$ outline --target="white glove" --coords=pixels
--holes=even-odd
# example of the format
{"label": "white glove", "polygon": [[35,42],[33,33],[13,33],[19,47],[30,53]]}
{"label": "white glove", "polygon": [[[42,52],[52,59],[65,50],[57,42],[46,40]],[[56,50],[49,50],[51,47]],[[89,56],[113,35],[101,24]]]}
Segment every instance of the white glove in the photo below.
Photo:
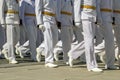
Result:
{"label": "white glove", "polygon": [[1,25],[1,27],[6,28],[6,27],[5,23],[4,25]]}
{"label": "white glove", "polygon": [[39,27],[39,29],[43,31],[44,33],[45,29],[45,26],[42,24],[40,24]]}
{"label": "white glove", "polygon": [[75,26],[79,28],[81,27],[81,23],[75,23]]}

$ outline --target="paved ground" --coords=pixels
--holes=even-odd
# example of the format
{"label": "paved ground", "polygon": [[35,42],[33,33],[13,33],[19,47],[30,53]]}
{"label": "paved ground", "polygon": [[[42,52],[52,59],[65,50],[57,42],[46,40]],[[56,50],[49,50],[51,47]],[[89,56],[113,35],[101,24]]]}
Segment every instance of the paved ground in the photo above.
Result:
{"label": "paved ground", "polygon": [[[100,73],[88,72],[86,68],[86,65],[85,64],[78,61],[78,60],[74,62],[75,66],[72,68],[71,68],[68,66],[67,66],[60,61],[61,62],[55,62],[60,66],[57,68],[45,68],[44,65],[44,61],[40,62],[42,63],[31,62],[30,59],[26,58],[22,60],[22,59],[17,58],[17,60],[21,63],[17,64],[13,65],[14,64],[8,64],[8,63],[5,59],[1,59],[0,62],[0,80],[120,80],[120,70],[104,70],[104,72]],[[99,63],[99,67],[103,69],[104,69],[104,65],[103,63]],[[117,66],[117,63],[116,64]]]}

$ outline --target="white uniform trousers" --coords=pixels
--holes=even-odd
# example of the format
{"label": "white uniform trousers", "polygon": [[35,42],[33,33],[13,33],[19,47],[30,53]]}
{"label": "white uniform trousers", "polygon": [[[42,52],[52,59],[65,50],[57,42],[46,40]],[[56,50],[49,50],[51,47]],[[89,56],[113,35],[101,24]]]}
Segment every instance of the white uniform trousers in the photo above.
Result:
{"label": "white uniform trousers", "polygon": [[2,50],[2,48],[6,41],[6,39],[5,36],[6,38],[5,33],[5,29],[6,28],[2,27],[2,25],[0,25],[0,50]]}
{"label": "white uniform trousers", "polygon": [[115,50],[114,52],[115,48],[114,43],[114,39],[113,30],[112,32],[113,27],[111,23],[109,22],[103,22],[102,28],[103,26],[103,32],[105,33],[103,33],[105,41],[105,45],[106,57],[106,63],[105,67],[113,67],[114,66],[115,58]]}
{"label": "white uniform trousers", "polygon": [[36,47],[37,33],[37,29],[35,25],[34,24],[26,23],[26,27],[25,25],[26,28],[27,38],[29,41],[29,47],[31,54],[31,59],[35,61],[36,61]]}
{"label": "white uniform trousers", "polygon": [[27,40],[26,35],[26,31],[24,26],[22,25],[20,25],[20,41],[19,39],[20,46],[24,44]]}
{"label": "white uniform trousers", "polygon": [[25,27],[24,29],[23,25],[19,25],[20,27],[20,37],[19,41],[16,46],[17,51],[27,40],[26,33]]}
{"label": "white uniform trousers", "polygon": [[120,56],[119,58],[120,54],[120,24],[116,24],[113,29],[114,29],[114,36],[115,34],[117,48],[115,50],[115,57],[118,61],[119,67],[120,65]]}
{"label": "white uniform trousers", "polygon": [[[69,52],[69,55],[73,58],[71,59],[76,59],[84,53],[85,53],[87,65],[87,68],[88,70],[98,67],[97,62],[96,64],[96,59],[94,51],[94,42],[95,28],[95,24],[92,22],[85,20],[86,21],[82,21],[83,33],[83,35],[82,36],[82,32],[80,28],[80,30],[78,29],[75,30],[79,30],[75,33],[79,34],[78,39],[79,40],[77,45],[73,47],[72,48]],[[83,36],[84,35],[84,39],[83,41]]]}
{"label": "white uniform trousers", "polygon": [[30,51],[29,44],[29,40],[27,41],[22,45],[21,44],[18,48],[18,51],[22,53],[22,54],[25,53],[32,53]]}
{"label": "white uniform trousers", "polygon": [[71,45],[73,37],[72,34],[73,36],[73,31],[72,27],[68,26],[62,26],[61,29],[61,36],[62,44],[63,48],[62,46],[63,50],[63,58],[64,62],[68,62],[68,53],[71,48]]}
{"label": "white uniform trousers", "polygon": [[44,33],[44,37],[45,51],[45,63],[53,63],[54,59],[53,61],[54,57],[53,52],[54,48],[58,41],[58,29],[56,25],[57,24],[53,24],[48,22],[44,22],[45,29]]}
{"label": "white uniform trousers", "polygon": [[120,24],[116,24],[113,28],[114,30],[114,34],[116,39],[116,43],[118,47],[118,52],[120,55]]}
{"label": "white uniform trousers", "polygon": [[84,44],[82,32],[82,29],[77,27],[73,27],[73,41],[71,45],[71,49],[68,53],[70,57],[71,56],[72,59],[76,59],[80,56],[85,52]]}
{"label": "white uniform trousers", "polygon": [[85,44],[85,53],[87,65],[87,69],[89,70],[95,68],[99,67],[98,66],[97,64],[95,55],[94,50],[94,43],[95,29],[95,23],[88,20],[83,20],[82,22],[83,32]]}
{"label": "white uniform trousers", "polygon": [[6,25],[6,33],[7,41],[5,45],[3,47],[5,51],[6,49],[8,53],[8,57],[10,61],[13,60],[15,60],[15,56],[14,51],[15,46],[19,40],[20,36],[20,32],[19,25],[15,24],[9,24],[11,25]]}

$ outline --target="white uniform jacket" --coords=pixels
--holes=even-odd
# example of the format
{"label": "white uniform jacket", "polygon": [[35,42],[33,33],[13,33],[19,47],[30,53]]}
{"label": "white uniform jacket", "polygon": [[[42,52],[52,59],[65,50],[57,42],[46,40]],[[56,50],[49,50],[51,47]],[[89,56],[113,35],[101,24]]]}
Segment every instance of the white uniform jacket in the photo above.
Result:
{"label": "white uniform jacket", "polygon": [[34,24],[38,25],[36,24],[36,20],[35,7],[35,2],[34,4],[35,0],[22,0],[20,7],[20,19],[22,19],[22,22],[25,27],[26,23],[28,24],[28,23],[32,24],[34,21]]}
{"label": "white uniform jacket", "polygon": [[120,0],[113,0],[113,11],[114,13],[113,14],[115,18],[115,24],[120,24]]}
{"label": "white uniform jacket", "polygon": [[61,2],[61,24],[65,26],[72,26],[73,24],[73,5],[72,0],[61,0],[62,4]]}
{"label": "white uniform jacket", "polygon": [[100,0],[100,8],[102,20],[104,23],[104,21],[111,22],[112,22],[113,12],[113,0]]}
{"label": "white uniform jacket", "polygon": [[74,19],[75,25],[76,23],[80,24],[81,22],[81,9],[80,4],[81,6],[81,0],[73,0],[73,2],[74,8],[73,6],[74,14]]}
{"label": "white uniform jacket", "polygon": [[3,23],[4,23],[4,15],[2,10],[4,10],[3,7],[5,4],[4,5],[4,0],[0,0],[0,24]]}
{"label": "white uniform jacket", "polygon": [[80,5],[81,9],[81,19],[86,20],[86,19],[91,21],[94,22],[96,21],[96,0],[81,0],[82,2],[81,3],[81,7]]}
{"label": "white uniform jacket", "polygon": [[56,19],[55,19],[57,11],[56,9],[57,7],[56,3],[57,5],[57,0],[35,0],[35,7],[36,5],[35,9],[37,21],[38,26],[39,24],[43,24],[43,22],[49,22],[54,24],[55,23],[56,25]]}
{"label": "white uniform jacket", "polygon": [[19,24],[19,3],[15,0],[0,0],[0,5],[1,3],[0,8],[0,16],[1,24]]}

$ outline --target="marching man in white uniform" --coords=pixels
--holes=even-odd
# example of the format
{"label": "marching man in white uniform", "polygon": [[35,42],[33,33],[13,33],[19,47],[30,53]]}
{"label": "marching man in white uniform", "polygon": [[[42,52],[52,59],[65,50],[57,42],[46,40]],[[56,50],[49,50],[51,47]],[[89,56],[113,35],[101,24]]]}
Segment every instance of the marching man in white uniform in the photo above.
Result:
{"label": "marching man in white uniform", "polygon": [[45,67],[54,67],[52,68],[59,66],[55,64],[54,63],[54,59],[53,50],[58,40],[58,29],[56,23],[56,18],[55,20],[57,9],[56,11],[57,5],[57,0],[35,0],[35,7],[37,22],[37,26],[38,24],[39,28],[43,30],[44,35],[45,51]]}
{"label": "marching man in white uniform", "polygon": [[[73,36],[73,28],[72,30],[73,22],[73,4],[72,0],[60,0],[61,2],[61,6],[57,8],[61,8],[60,11],[60,15],[61,13],[60,17],[61,16],[59,20],[62,20],[60,21],[61,23],[61,37],[63,49],[63,59],[66,64],[68,64],[68,52],[71,48],[71,45],[73,37],[72,34]],[[60,4],[59,2],[58,4]]]}
{"label": "marching man in white uniform", "polygon": [[18,0],[0,0],[1,6],[0,4],[1,7],[0,8],[1,12],[0,10],[0,16],[2,16],[0,20],[1,20],[1,24],[6,26],[6,30],[7,42],[4,46],[4,48],[2,52],[7,54],[8,52],[8,57],[9,63],[15,64],[18,63],[15,58],[14,50],[15,46],[19,40],[19,33],[20,35],[19,26],[19,5]]}
{"label": "marching man in white uniform", "polygon": [[118,47],[118,52],[117,57],[119,61],[119,67],[120,65],[120,0],[113,0],[113,9],[114,23],[114,32],[116,40],[116,43]]}
{"label": "marching man in white uniform", "polygon": [[[0,57],[2,53],[2,51],[1,53],[2,48],[5,43],[5,25],[1,25],[1,21],[2,15],[0,15]],[[3,7],[1,7],[3,3],[4,2],[0,2],[0,12],[2,8]]]}
{"label": "marching man in white uniform", "polygon": [[[103,71],[101,70],[103,69],[99,69],[97,64],[95,55],[94,50],[94,42],[95,30],[96,14],[96,0],[75,0],[74,5],[74,10],[76,9],[78,10],[74,12],[75,22],[75,26],[81,27],[81,25],[83,29],[83,33],[84,41],[80,42],[76,47],[76,49],[75,47],[73,51],[72,49],[69,53],[69,59],[70,57],[69,62],[71,66],[72,63],[72,55],[77,54],[81,55],[84,52],[84,49],[85,49],[85,54],[86,58],[87,66],[88,71],[99,72]],[[81,50],[83,51],[82,53],[81,53],[80,49]],[[79,50],[80,52],[78,52]],[[81,37],[82,39],[82,36]]]}
{"label": "marching man in white uniform", "polygon": [[[6,38],[5,38],[6,36],[5,36],[5,25],[1,25],[1,20],[0,20],[0,57],[3,57],[1,56],[2,55],[2,51],[1,51],[3,47],[3,45],[5,44]],[[0,7],[2,3],[0,3]],[[2,18],[2,16],[0,16],[1,17],[0,19]],[[1,9],[1,8],[0,8]],[[1,10],[0,10],[1,11]]]}
{"label": "marching man in white uniform", "polygon": [[98,3],[98,5],[100,9],[98,10],[100,10],[98,14],[100,14],[98,17],[98,21],[97,21],[100,25],[103,31],[103,36],[105,41],[105,45],[106,57],[105,68],[108,69],[115,69],[118,68],[114,65],[115,61],[115,53],[114,49],[115,51],[114,40],[114,36],[112,31],[113,29],[112,22],[114,21],[112,20],[113,14],[113,0],[109,0],[103,1],[105,0],[100,0]]}
{"label": "marching man in white uniform", "polygon": [[28,44],[31,54],[31,59],[34,61],[36,61],[36,47],[37,33],[37,25],[36,21],[35,8],[35,0],[23,0],[21,1],[20,10],[20,17],[22,21],[23,26],[26,32],[27,37],[26,35],[28,42],[29,40],[29,44]]}

